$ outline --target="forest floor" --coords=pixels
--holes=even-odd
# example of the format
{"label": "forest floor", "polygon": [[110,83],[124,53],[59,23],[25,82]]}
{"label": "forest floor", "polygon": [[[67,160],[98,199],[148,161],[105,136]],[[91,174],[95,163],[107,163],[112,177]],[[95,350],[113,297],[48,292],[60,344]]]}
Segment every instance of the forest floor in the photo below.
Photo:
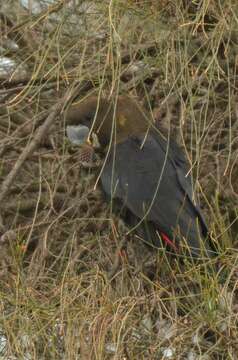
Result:
{"label": "forest floor", "polygon": [[[28,10],[18,0],[9,0],[0,6],[0,103],[0,248],[0,360],[112,359],[117,360],[146,359],[150,360],[171,359],[203,360],[238,359],[238,159],[238,1],[173,1],[143,0],[60,1],[37,8],[35,0]],[[111,216],[99,186],[94,189],[97,178],[94,169],[85,169],[77,161],[78,152],[69,143],[65,135],[65,110],[70,102],[79,100],[87,94],[96,92],[106,96],[129,94],[142,103],[164,127],[169,128],[186,153],[190,164],[194,187],[214,240],[219,250],[217,258],[200,262],[182,261],[161,250],[150,249],[132,237],[126,244],[126,253],[120,256],[120,245],[127,226],[115,215]]]}

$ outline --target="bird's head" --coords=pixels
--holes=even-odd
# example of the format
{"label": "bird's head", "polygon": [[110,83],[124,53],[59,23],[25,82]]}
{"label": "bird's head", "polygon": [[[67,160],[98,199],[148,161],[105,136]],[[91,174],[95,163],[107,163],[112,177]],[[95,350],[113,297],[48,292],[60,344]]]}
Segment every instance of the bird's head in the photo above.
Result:
{"label": "bird's head", "polygon": [[92,96],[85,99],[77,104],[71,106],[66,113],[67,136],[72,143],[80,146],[89,145],[89,146],[107,148],[109,144],[114,142],[119,143],[123,141],[129,136],[146,132],[151,125],[151,118],[139,105],[136,101],[127,96],[120,96],[115,100],[109,100]]}

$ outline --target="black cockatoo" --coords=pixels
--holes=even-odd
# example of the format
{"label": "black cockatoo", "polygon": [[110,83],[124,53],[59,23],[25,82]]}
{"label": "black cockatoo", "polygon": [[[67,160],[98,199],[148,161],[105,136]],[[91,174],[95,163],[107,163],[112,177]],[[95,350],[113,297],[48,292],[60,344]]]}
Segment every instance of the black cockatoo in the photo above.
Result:
{"label": "black cockatoo", "polygon": [[70,107],[66,114],[67,135],[72,142],[88,149],[93,146],[95,136],[97,137],[98,145],[104,150],[105,160],[100,173],[100,180],[103,189],[110,201],[118,201],[126,211],[125,220],[132,230],[141,238],[148,243],[160,248],[163,243],[174,252],[180,252],[185,246],[190,254],[196,257],[212,254],[207,226],[200,209],[193,200],[191,178],[187,173],[188,167],[182,150],[171,138],[163,135],[158,125],[153,122],[151,115],[144,110],[136,101],[127,96],[120,96],[114,101],[105,98],[89,97],[77,104]]}

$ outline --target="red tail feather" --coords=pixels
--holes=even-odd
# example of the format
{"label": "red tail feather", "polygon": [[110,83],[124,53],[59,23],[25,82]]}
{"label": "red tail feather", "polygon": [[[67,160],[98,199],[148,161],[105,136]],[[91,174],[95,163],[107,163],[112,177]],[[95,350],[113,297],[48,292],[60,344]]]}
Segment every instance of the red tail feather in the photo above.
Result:
{"label": "red tail feather", "polygon": [[162,232],[160,232],[161,237],[164,242],[171,247],[172,247],[177,253],[178,249],[174,243],[169,239],[167,235]]}

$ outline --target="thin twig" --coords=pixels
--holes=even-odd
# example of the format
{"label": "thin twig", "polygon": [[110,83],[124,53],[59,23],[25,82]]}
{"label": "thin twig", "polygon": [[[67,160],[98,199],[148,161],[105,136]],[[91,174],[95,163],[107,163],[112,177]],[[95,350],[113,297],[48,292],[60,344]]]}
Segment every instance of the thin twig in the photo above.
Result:
{"label": "thin twig", "polygon": [[20,155],[18,159],[10,172],[6,178],[3,182],[0,189],[0,209],[3,204],[3,200],[8,193],[11,186],[19,171],[23,164],[26,160],[34,151],[36,149],[54,121],[65,105],[65,104],[69,102],[72,96],[75,96],[75,88],[72,92],[72,88],[70,88],[62,99],[49,110],[49,114],[44,123],[37,129],[35,134],[33,138],[29,144],[23,151]]}

